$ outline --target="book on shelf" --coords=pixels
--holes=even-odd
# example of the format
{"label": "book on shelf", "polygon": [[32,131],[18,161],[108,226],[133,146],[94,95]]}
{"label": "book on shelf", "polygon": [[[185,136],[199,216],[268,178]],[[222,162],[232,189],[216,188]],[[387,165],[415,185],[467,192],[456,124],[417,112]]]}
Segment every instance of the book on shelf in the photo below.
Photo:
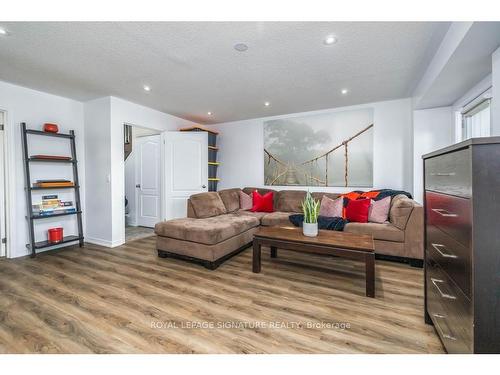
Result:
{"label": "book on shelf", "polygon": [[72,213],[76,212],[76,208],[74,207],[70,207],[68,208],[58,209],[42,210],[38,212],[34,212],[33,214],[35,214],[32,216],[48,216],[64,214]]}
{"label": "book on shelf", "polygon": [[57,195],[46,195],[42,197],[42,202],[32,205],[32,212],[34,216],[48,216],[58,214],[77,212],[73,204],[73,201],[63,201],[59,199]]}

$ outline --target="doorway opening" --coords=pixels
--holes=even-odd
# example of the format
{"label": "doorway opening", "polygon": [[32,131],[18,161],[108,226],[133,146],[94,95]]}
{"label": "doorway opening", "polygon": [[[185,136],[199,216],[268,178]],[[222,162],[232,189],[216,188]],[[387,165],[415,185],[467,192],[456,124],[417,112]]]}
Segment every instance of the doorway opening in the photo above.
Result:
{"label": "doorway opening", "polygon": [[160,131],[130,124],[124,124],[124,157],[125,195],[125,243],[139,239],[154,236],[154,225],[160,221],[161,215],[161,138]]}

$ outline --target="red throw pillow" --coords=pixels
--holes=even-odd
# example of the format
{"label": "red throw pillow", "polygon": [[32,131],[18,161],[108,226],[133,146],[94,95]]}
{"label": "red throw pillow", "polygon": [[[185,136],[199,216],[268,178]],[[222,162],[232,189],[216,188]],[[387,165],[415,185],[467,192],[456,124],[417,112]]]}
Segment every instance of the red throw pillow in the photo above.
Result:
{"label": "red throw pillow", "polygon": [[274,212],[273,205],[273,192],[269,192],[263,195],[261,195],[256,189],[252,194],[253,205],[250,211],[255,212]]}
{"label": "red throw pillow", "polygon": [[353,222],[367,223],[369,214],[370,204],[370,199],[359,199],[355,200],[349,200],[345,212],[345,217],[348,221]]}

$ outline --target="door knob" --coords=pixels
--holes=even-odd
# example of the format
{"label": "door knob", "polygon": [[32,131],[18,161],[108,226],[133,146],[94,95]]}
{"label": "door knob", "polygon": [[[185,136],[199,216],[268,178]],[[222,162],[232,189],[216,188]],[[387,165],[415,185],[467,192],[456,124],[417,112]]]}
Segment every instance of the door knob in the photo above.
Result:
{"label": "door knob", "polygon": [[142,186],[140,184],[136,184],[135,186],[136,188],[140,188]]}
{"label": "door knob", "polygon": [[206,188],[206,185],[202,185],[202,188]]}

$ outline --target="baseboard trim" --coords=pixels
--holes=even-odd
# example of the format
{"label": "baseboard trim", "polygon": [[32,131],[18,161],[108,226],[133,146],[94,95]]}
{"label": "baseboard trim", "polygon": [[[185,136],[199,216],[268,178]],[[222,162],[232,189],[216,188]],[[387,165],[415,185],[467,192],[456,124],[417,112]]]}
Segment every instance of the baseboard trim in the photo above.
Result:
{"label": "baseboard trim", "polygon": [[121,240],[111,241],[93,237],[85,237],[85,242],[93,244],[111,248],[119,246],[125,243]]}

